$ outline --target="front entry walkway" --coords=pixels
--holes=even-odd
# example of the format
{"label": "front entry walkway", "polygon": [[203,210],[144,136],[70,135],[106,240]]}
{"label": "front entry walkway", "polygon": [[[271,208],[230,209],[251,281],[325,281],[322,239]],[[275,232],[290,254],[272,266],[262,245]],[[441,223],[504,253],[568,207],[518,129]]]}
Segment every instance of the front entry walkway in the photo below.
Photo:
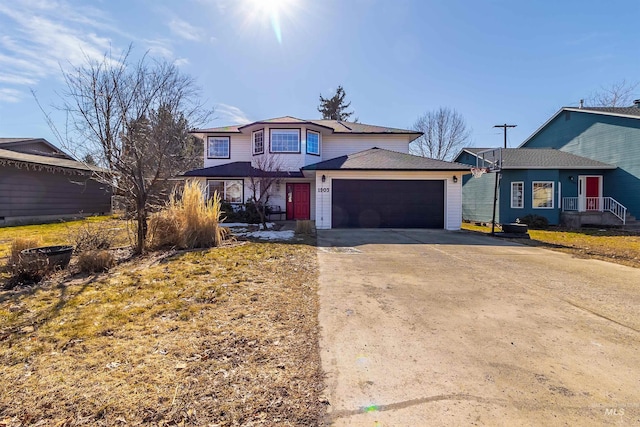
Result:
{"label": "front entry walkway", "polygon": [[594,425],[639,422],[640,408],[637,391],[640,374],[640,316],[636,308],[640,305],[640,270],[595,260],[575,259],[568,255],[467,233],[430,230],[319,230],[321,361],[327,376],[328,424],[362,426],[483,425]]}

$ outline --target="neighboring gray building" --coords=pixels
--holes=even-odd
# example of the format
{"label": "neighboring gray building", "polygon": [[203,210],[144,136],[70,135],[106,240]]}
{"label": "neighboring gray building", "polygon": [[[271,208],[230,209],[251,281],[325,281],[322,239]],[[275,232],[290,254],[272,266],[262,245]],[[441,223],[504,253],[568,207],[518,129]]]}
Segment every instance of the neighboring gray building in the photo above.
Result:
{"label": "neighboring gray building", "polygon": [[111,187],[92,178],[101,169],[77,161],[42,138],[0,138],[0,226],[41,222],[95,214],[106,214],[111,212]]}

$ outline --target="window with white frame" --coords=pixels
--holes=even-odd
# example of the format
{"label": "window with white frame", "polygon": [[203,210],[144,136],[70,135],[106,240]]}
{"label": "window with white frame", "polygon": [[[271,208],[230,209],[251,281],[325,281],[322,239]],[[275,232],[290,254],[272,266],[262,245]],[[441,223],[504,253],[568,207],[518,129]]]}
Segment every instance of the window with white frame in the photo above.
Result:
{"label": "window with white frame", "polygon": [[243,203],[243,180],[207,180],[209,197],[211,199],[216,191],[217,191],[223,201],[230,203]]}
{"label": "window with white frame", "polygon": [[255,155],[264,153],[264,130],[259,130],[252,133],[253,154]]}
{"label": "window with white frame", "polygon": [[208,137],[207,142],[208,143],[207,150],[207,154],[208,158],[212,159],[219,158],[230,158],[230,137]]}
{"label": "window with white frame", "polygon": [[300,153],[300,129],[271,129],[270,134],[270,151],[276,153]]}
{"label": "window with white frame", "polygon": [[532,205],[534,209],[549,209],[554,208],[554,182],[550,181],[534,181],[532,184]]}
{"label": "window with white frame", "polygon": [[306,150],[308,154],[320,155],[320,133],[315,131],[307,130],[306,145]]}
{"label": "window with white frame", "polygon": [[524,182],[511,182],[511,208],[524,208]]}

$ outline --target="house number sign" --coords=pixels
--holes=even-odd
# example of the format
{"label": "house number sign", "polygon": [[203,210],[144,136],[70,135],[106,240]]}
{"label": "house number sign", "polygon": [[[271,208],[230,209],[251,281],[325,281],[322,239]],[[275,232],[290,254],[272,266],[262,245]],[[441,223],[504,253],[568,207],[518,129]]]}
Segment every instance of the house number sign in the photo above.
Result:
{"label": "house number sign", "polygon": [[330,190],[330,188],[326,187],[319,187],[318,190],[319,193],[328,193]]}

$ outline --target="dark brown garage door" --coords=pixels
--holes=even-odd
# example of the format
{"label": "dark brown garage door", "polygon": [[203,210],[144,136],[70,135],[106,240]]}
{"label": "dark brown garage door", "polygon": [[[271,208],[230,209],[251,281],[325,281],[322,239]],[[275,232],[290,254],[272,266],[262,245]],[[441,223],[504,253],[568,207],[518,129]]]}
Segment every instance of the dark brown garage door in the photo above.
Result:
{"label": "dark brown garage door", "polygon": [[332,184],[332,228],[444,228],[444,180],[339,180],[333,179]]}

